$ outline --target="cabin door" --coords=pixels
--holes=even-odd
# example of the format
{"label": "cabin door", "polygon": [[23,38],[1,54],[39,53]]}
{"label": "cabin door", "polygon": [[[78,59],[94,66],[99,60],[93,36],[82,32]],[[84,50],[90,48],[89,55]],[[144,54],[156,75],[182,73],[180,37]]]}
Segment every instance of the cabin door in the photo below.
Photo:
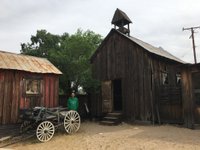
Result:
{"label": "cabin door", "polygon": [[108,113],[112,111],[112,81],[103,81],[102,84],[101,88],[102,92],[102,112],[104,113]]}
{"label": "cabin door", "polygon": [[200,124],[200,72],[196,72],[198,73],[193,73],[192,76],[193,94],[194,110],[194,119],[195,123],[196,123]]}

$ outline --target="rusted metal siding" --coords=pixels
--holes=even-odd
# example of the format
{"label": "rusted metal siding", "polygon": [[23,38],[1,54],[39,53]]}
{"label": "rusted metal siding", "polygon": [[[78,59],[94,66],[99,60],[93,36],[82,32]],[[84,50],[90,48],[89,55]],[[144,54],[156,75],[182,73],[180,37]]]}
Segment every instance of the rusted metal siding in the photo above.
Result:
{"label": "rusted metal siding", "polygon": [[24,71],[28,72],[37,73],[43,73],[41,74],[47,73],[58,74],[62,74],[54,65],[47,60],[47,59],[30,56],[20,54],[16,54],[0,51],[0,69],[7,69]]}
{"label": "rusted metal siding", "polygon": [[[45,74],[29,73],[21,71],[11,70],[4,70],[0,69],[0,124],[16,123],[18,120],[18,115],[19,109],[31,108],[32,107],[36,106],[57,107],[58,105],[58,89],[59,76],[54,74]],[[23,92],[24,85],[23,83],[23,79],[29,77],[34,78],[36,77],[41,79],[41,96],[38,96],[26,97]]]}

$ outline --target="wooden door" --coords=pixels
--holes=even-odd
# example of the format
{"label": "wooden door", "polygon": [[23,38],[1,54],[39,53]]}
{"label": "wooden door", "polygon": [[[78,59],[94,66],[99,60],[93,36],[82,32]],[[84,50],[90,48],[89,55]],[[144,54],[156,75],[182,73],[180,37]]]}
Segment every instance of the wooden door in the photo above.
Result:
{"label": "wooden door", "polygon": [[199,125],[200,121],[200,72],[196,72],[198,73],[193,73],[192,76],[193,94],[194,110],[194,119],[195,123],[198,123]]}
{"label": "wooden door", "polygon": [[101,88],[102,92],[102,112],[104,113],[108,113],[112,111],[112,81],[103,81],[102,84]]}

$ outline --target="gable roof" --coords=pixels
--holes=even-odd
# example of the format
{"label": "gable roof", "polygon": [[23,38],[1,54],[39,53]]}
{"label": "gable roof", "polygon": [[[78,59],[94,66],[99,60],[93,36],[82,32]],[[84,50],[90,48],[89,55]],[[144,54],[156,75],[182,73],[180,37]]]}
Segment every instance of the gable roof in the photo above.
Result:
{"label": "gable roof", "polygon": [[132,23],[132,22],[126,14],[126,13],[117,8],[115,12],[111,23],[113,24],[120,25],[121,21],[123,20],[124,21],[124,25],[129,24],[127,23]]}
{"label": "gable roof", "polygon": [[55,67],[51,62],[44,58],[40,58],[32,56],[25,55],[19,54],[9,53],[11,52],[0,51],[0,69],[14,70],[18,70],[23,71],[34,73],[40,73],[44,74],[47,73],[58,74],[62,74],[62,72]]}
{"label": "gable roof", "polygon": [[150,53],[166,58],[180,63],[185,63],[185,62],[178,58],[174,56],[165,50],[161,48],[155,47],[134,37],[133,37],[126,35],[115,29],[111,29],[110,33],[107,36],[103,41],[99,47],[96,51],[91,58],[91,61],[93,61],[93,60],[96,56],[99,51],[99,50],[102,46],[106,40],[108,38],[114,33],[116,33],[131,41],[132,42],[133,42],[140,46]]}
{"label": "gable roof", "polygon": [[160,47],[158,48],[159,47],[155,47],[151,45],[136,38],[132,37],[126,37],[128,38],[139,45],[145,49],[149,52],[163,57],[176,61],[181,63],[185,63],[185,62],[173,55],[167,51]]}

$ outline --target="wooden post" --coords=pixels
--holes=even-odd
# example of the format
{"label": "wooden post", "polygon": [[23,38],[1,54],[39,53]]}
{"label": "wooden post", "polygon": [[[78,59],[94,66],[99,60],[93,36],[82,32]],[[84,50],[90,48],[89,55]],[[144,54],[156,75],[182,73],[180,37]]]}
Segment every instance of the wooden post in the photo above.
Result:
{"label": "wooden post", "polygon": [[192,43],[193,47],[194,60],[195,64],[197,63],[196,54],[195,46],[194,35],[194,29],[196,29],[200,28],[200,26],[196,27],[184,28],[183,27],[183,31],[186,30],[191,30]]}

